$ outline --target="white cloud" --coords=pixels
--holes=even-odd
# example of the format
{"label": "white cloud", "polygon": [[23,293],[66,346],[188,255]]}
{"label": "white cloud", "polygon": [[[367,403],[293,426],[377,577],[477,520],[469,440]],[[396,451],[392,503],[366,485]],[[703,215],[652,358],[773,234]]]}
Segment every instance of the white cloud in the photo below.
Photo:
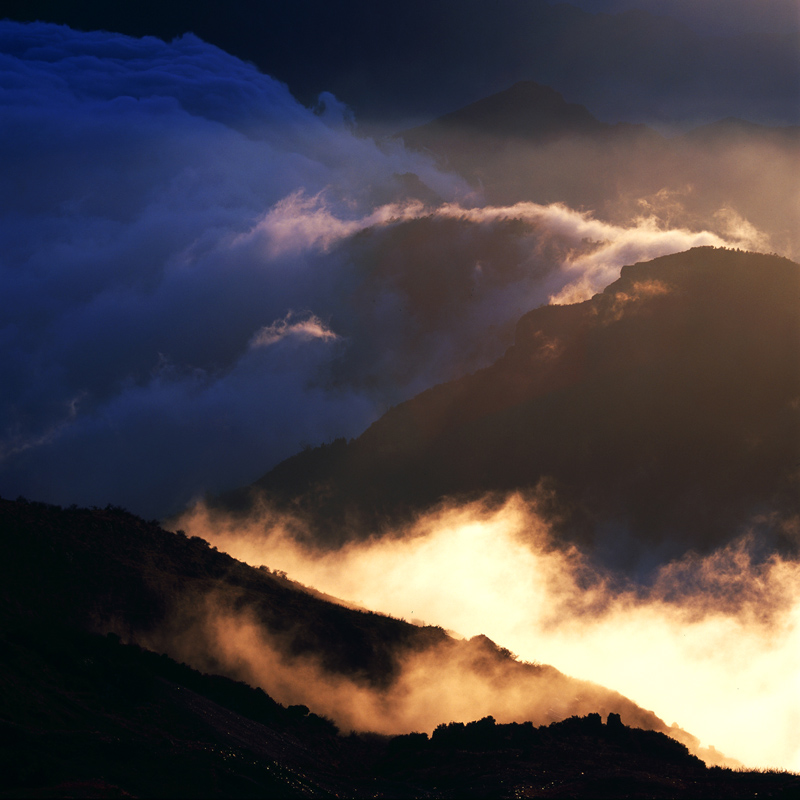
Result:
{"label": "white cloud", "polygon": [[250,342],[250,347],[266,347],[274,344],[288,337],[295,337],[301,340],[321,339],[326,340],[335,340],[339,338],[335,333],[325,326],[319,318],[312,314],[295,322],[291,321],[295,314],[290,311],[285,318],[276,321],[258,331]]}

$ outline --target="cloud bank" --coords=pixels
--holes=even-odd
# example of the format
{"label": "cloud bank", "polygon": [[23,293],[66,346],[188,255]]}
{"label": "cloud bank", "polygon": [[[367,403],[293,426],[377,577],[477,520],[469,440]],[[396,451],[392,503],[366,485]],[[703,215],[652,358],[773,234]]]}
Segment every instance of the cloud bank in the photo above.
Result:
{"label": "cloud bank", "polygon": [[488,364],[511,345],[516,318],[537,304],[582,299],[614,278],[622,264],[701,244],[753,246],[759,231],[724,237],[702,230],[672,229],[653,216],[613,225],[560,205],[485,207],[464,181],[396,143],[379,145],[354,133],[346,109],[326,92],[314,111],[297,103],[284,84],[189,34],[169,43],[102,32],[82,33],[54,25],[0,22],[0,102],[2,106],[0,196],[0,492],[11,497],[20,494],[57,503],[120,504],[147,516],[173,513],[198,494],[245,484],[305,445],[359,433],[386,408],[431,385]]}

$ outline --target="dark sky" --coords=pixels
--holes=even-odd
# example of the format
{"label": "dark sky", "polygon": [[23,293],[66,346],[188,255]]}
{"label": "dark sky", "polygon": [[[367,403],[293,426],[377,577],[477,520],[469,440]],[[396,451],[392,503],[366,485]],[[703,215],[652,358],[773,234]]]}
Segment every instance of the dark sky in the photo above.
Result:
{"label": "dark sky", "polygon": [[[737,45],[647,14],[597,15],[566,5],[468,0],[380,5],[365,1],[273,3],[208,0],[190,3],[3,3],[0,13],[74,25],[0,23],[0,494],[65,503],[120,504],[147,516],[175,511],[197,494],[246,484],[306,444],[357,434],[388,407],[427,387],[489,363],[509,346],[518,316],[579,280],[599,289],[626,263],[722,240],[700,220],[691,229],[595,219],[586,211],[557,206],[491,209],[467,183],[424,156],[354,135],[348,120],[394,126],[445,111],[528,77],[554,86],[601,117],[687,123],[733,114],[765,122],[797,119],[797,41],[791,31],[747,34]],[[731,208],[729,242],[760,241]],[[324,110],[308,108],[322,91]]]}
{"label": "dark sky", "polygon": [[800,122],[799,23],[795,0],[603,0],[571,4],[513,0],[409,0],[403,3],[376,3],[371,0],[299,0],[289,3],[231,0],[89,2],[77,0],[68,4],[38,0],[13,0],[4,4],[7,14],[18,19],[38,18],[68,23],[85,30],[104,28],[134,35],[155,34],[167,39],[189,30],[286,82],[300,101],[309,105],[320,91],[330,91],[353,108],[361,123],[378,121],[401,127],[449,111],[525,79],[552,86],[608,121],[623,119],[665,124],[677,121],[700,122],[731,116],[779,124]]}
{"label": "dark sky", "polygon": [[796,32],[800,24],[800,4],[795,0],[572,0],[571,4],[590,12],[617,13],[634,9],[645,10],[657,15],[667,16],[681,21],[700,33],[715,35],[746,34],[755,32],[777,34],[792,30]]}

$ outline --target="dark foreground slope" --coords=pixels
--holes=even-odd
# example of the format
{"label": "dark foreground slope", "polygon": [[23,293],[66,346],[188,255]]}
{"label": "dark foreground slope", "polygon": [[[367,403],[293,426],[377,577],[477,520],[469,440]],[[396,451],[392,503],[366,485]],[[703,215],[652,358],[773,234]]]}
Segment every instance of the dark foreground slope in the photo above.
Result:
{"label": "dark foreground slope", "polygon": [[334,543],[403,522],[443,499],[468,500],[490,493],[538,492],[539,506],[560,538],[615,554],[615,542],[626,539],[629,560],[656,546],[669,557],[691,548],[706,552],[755,526],[768,545],[796,551],[798,543],[790,521],[800,512],[800,266],[784,258],[711,248],[696,249],[623,268],[621,278],[588,301],[574,305],[540,307],[518,322],[515,345],[491,367],[431,389],[389,411],[357,439],[307,451],[279,465],[250,488],[221,498],[219,506],[246,511],[260,497],[306,518],[321,541]]}
{"label": "dark foreground slope", "polygon": [[624,726],[612,715],[604,725],[598,714],[537,727],[529,723],[500,725],[491,716],[472,723],[441,725],[431,735],[414,733],[407,736],[341,735],[302,706],[283,708],[259,691],[217,676],[204,675],[172,660],[107,637],[37,630],[4,637],[2,674],[5,688],[0,707],[0,797],[243,797],[393,797],[397,798],[608,797],[796,797],[800,778],[790,773],[744,772],[704,767],[684,746],[662,734]]}
{"label": "dark foreground slope", "polygon": [[[523,663],[482,635],[469,640],[454,640],[439,627],[417,626],[401,620],[328,602],[266,569],[255,569],[209,547],[205,541],[167,532],[120,509],[64,509],[39,503],[0,501],[0,518],[6,557],[0,565],[2,632],[26,631],[42,625],[58,629],[113,633],[127,641],[150,644],[207,671],[221,672],[237,679],[259,677],[268,685],[272,682],[293,699],[325,698],[303,682],[326,681],[330,693],[336,692],[336,682],[355,689],[333,706],[341,720],[351,722],[346,706],[350,699],[376,698],[384,716],[391,716],[397,697],[391,693],[403,676],[404,665],[412,657],[431,683],[455,671],[500,700],[505,686],[525,689],[529,697],[514,704],[514,713],[505,717],[551,722],[591,711],[620,714],[624,723],[669,733],[696,747],[695,739],[619,694],[589,682],[571,679],[550,666]],[[270,665],[266,672],[252,669],[261,659]],[[388,729],[383,720],[373,718],[374,727]],[[248,643],[242,644],[241,630],[247,628]],[[220,619],[227,627],[227,635],[220,636]],[[293,670],[307,677],[292,681]],[[403,683],[398,693],[407,694],[409,687]],[[313,679],[308,665],[314,660]]]}
{"label": "dark foreground slope", "polygon": [[[0,797],[711,797],[794,796],[799,778],[788,773],[749,773],[706,767],[681,744],[656,731],[627,727],[611,712],[605,725],[597,713],[544,725],[496,723],[490,716],[477,722],[442,724],[432,733],[401,736],[341,735],[332,723],[300,705],[284,707],[261,691],[229,678],[205,674],[102,632],[111,616],[132,631],[153,628],[175,595],[188,592],[199,582],[229,583],[277,604],[276,613],[310,621],[327,604],[286,585],[275,576],[246,567],[196,541],[168,533],[119,510],[64,510],[36,503],[0,501],[0,526],[4,553],[0,599]],[[351,643],[356,620],[369,632],[371,647],[426,646],[428,639],[444,637],[440,631],[413,628],[395,620],[332,607],[325,621],[325,636]],[[636,707],[622,703],[623,720]],[[469,645],[491,652],[485,641]],[[568,691],[580,690],[579,682],[569,682]],[[639,709],[642,721],[654,718]],[[407,644],[419,636],[424,643]]]}

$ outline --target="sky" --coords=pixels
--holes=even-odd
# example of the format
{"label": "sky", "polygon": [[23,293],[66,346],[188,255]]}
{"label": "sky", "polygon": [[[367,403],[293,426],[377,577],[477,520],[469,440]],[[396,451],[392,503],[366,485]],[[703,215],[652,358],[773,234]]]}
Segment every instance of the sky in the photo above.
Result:
{"label": "sky", "polygon": [[780,33],[797,28],[800,23],[800,4],[795,0],[572,0],[571,4],[590,12],[616,13],[633,10],[641,10],[679,20],[697,32],[713,35],[740,35],[754,32],[765,33]]}
{"label": "sky", "polygon": [[588,0],[571,4],[532,0],[407,0],[403,3],[377,4],[369,0],[349,0],[331,5],[327,0],[299,0],[293,3],[262,3],[251,0],[121,0],[112,4],[90,0],[74,0],[68,4],[44,0],[8,0],[2,5],[10,18],[62,22],[84,30],[105,29],[136,35],[158,35],[166,41],[189,31],[286,83],[301,102],[310,106],[321,91],[330,91],[354,110],[360,125],[370,131],[406,128],[528,79],[554,87],[607,121],[627,120],[667,126],[678,121],[689,125],[733,115],[773,124],[800,123],[797,98],[800,92],[799,19],[796,0]]}
{"label": "sky", "polygon": [[[430,386],[493,362],[512,342],[515,321],[538,304],[602,289],[624,264],[703,244],[762,247],[767,239],[753,227],[696,220],[675,225],[657,214],[604,221],[587,208],[525,203],[490,208],[477,188],[426,155],[405,150],[401,141],[365,137],[354,109],[326,90],[304,106],[285,83],[193,34],[164,39],[0,21],[0,242],[0,369],[0,493],[65,504],[121,505],[149,517],[173,513],[199,495],[244,485],[305,446],[359,434],[387,408]],[[452,91],[454,71],[435,86],[441,107],[488,84]],[[464,14],[454,30],[458,53],[476,34],[478,22]],[[405,115],[422,113],[431,104],[408,105],[412,91],[406,86],[396,95]],[[787,119],[794,113],[776,89],[769,114]],[[586,13],[533,2],[538,14]],[[363,110],[379,85],[352,96]],[[413,54],[427,67],[435,63],[434,49]],[[739,110],[746,113],[751,95],[743,93]],[[328,75],[317,63],[315,82]],[[364,113],[380,116],[383,103]]]}

